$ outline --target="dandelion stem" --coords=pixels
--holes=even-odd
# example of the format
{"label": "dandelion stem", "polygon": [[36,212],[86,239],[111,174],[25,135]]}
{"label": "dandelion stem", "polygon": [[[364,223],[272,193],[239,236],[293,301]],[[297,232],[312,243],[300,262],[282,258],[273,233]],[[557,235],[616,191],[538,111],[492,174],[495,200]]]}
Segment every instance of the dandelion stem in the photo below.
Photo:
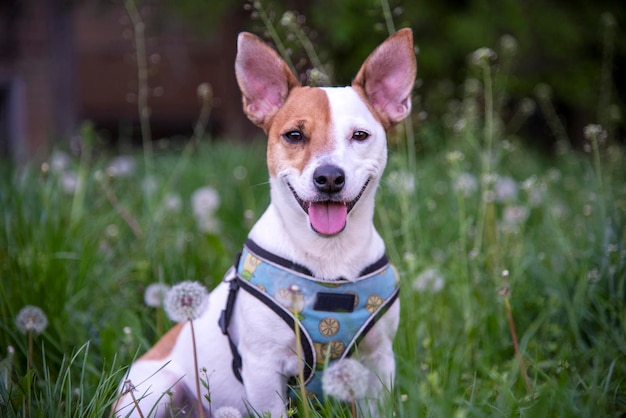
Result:
{"label": "dandelion stem", "polygon": [[383,14],[387,28],[387,30],[390,35],[395,33],[396,31],[391,12],[389,4],[387,0],[381,0],[381,5],[383,12]]}
{"label": "dandelion stem", "polygon": [[519,363],[520,371],[524,379],[525,384],[529,392],[532,392],[532,386],[529,379],[524,363],[523,359],[520,352],[512,311],[508,295],[505,295],[504,298],[505,306],[507,313],[508,322],[515,353],[518,363]]}
{"label": "dandelion stem", "polygon": [[254,1],[253,5],[262,21],[276,47],[284,61],[286,62],[290,69],[293,74],[297,74],[297,73],[293,64],[286,49],[279,36],[263,6],[260,0],[258,1]]}
{"label": "dandelion stem", "polygon": [[31,371],[32,366],[32,362],[33,344],[33,331],[29,329],[28,334],[28,346],[27,367],[27,372]]}
{"label": "dandelion stem", "polygon": [[196,391],[197,401],[200,417],[204,418],[204,408],[202,404],[202,399],[200,390],[200,386],[199,369],[198,364],[196,343],[194,326],[193,321],[190,317],[189,321],[191,332],[193,349],[194,369],[196,377],[195,380]]}
{"label": "dandelion stem", "polygon": [[600,88],[599,100],[597,112],[597,119],[599,123],[607,128],[609,135],[609,141],[611,132],[609,121],[611,97],[611,93],[613,88],[613,83],[612,76],[615,40],[615,19],[611,13],[607,12],[602,15],[604,29],[603,38],[602,60],[601,65]]}
{"label": "dandelion stem", "polygon": [[138,402],[134,394],[135,387],[134,386],[130,380],[129,379],[125,381],[126,390],[130,395],[134,405],[137,410],[138,415],[139,414],[140,418],[144,418],[143,412],[142,412]]}
{"label": "dandelion stem", "polygon": [[152,143],[150,121],[150,109],[148,105],[148,96],[149,92],[148,79],[148,69],[146,56],[145,33],[145,26],[140,13],[134,0],[125,0],[126,9],[133,24],[135,45],[138,83],[137,102],[143,146],[146,173],[151,173],[152,155]]}
{"label": "dandelion stem", "polygon": [[124,206],[120,202],[112,188],[108,185],[108,181],[106,178],[102,180],[101,184],[107,198],[111,204],[117,211],[118,213],[130,228],[137,239],[140,240],[143,238],[143,234],[141,228],[136,220]]}

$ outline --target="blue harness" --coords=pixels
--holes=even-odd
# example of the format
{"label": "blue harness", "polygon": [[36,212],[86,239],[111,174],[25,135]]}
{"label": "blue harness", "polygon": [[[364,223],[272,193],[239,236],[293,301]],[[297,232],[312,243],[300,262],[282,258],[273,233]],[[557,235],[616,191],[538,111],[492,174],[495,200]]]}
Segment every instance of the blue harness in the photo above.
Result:
{"label": "blue harness", "polygon": [[304,364],[304,377],[307,391],[321,400],[323,395],[320,377],[326,363],[351,356],[359,343],[375,323],[389,308],[397,298],[399,291],[399,284],[397,272],[384,255],[380,260],[363,270],[356,281],[340,279],[329,282],[316,279],[308,269],[266,251],[248,239],[235,265],[237,274],[226,280],[231,282],[226,306],[221,315],[220,324],[223,333],[228,337],[233,357],[233,373],[241,381],[241,358],[228,332],[229,325],[238,290],[243,289],[264,303],[283,319],[294,332],[296,323],[299,327]]}

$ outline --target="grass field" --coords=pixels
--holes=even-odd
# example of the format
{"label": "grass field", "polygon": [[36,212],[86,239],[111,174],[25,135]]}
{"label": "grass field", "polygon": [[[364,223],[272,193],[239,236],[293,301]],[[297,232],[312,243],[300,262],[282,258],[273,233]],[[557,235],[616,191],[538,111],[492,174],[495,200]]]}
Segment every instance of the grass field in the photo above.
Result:
{"label": "grass field", "polygon": [[[405,142],[392,142],[387,173],[378,193],[377,223],[388,245],[388,254],[402,274],[402,322],[395,345],[398,365],[397,386],[389,401],[389,414],[403,417],[486,416],[617,416],[626,411],[626,341],[624,337],[626,313],[626,172],[621,148],[613,146],[598,149],[597,159],[570,151],[552,159],[541,156],[512,141],[495,141],[488,160],[481,142],[467,133],[447,138],[445,146],[436,145],[437,135],[424,128],[421,142],[428,149],[409,159]],[[246,236],[246,231],[268,203],[263,140],[245,145],[205,144],[185,159],[173,153],[155,154],[148,174],[141,154],[118,159],[87,157],[74,159],[57,151],[43,167],[34,165],[18,170],[3,164],[0,192],[2,231],[0,238],[0,347],[4,359],[0,366],[1,416],[106,416],[127,365],[171,325],[161,312],[144,304],[144,292],[149,283],[197,280],[210,288],[218,283]],[[32,364],[28,365],[29,336],[19,332],[14,318],[25,304],[38,306],[47,314],[48,326],[40,335],[32,335]],[[207,185],[215,190],[220,200],[204,210],[213,220],[207,224],[193,215],[192,194]],[[519,359],[513,346],[513,335],[519,343]]]}
{"label": "grass field", "polygon": [[[388,255],[401,274],[401,323],[395,346],[398,368],[396,385],[385,406],[389,417],[616,417],[626,415],[626,163],[623,149],[597,125],[587,129],[588,152],[570,150],[562,141],[555,156],[539,154],[502,126],[486,65],[483,78],[456,104],[454,113],[415,128],[403,124],[390,138],[389,164],[377,196],[376,223],[387,244]],[[57,149],[44,164],[35,163],[18,169],[3,161],[0,171],[0,417],[107,417],[128,365],[172,325],[162,311],[146,305],[143,294],[150,284],[196,280],[211,289],[219,282],[240,248],[249,229],[269,202],[264,140],[243,144],[207,140],[183,152],[138,152],[118,157],[103,153],[88,125],[82,132],[82,149],[78,156]],[[48,321],[36,329],[36,313],[25,323],[17,315],[27,304],[42,308]],[[349,408],[330,403],[314,416],[351,416]]]}

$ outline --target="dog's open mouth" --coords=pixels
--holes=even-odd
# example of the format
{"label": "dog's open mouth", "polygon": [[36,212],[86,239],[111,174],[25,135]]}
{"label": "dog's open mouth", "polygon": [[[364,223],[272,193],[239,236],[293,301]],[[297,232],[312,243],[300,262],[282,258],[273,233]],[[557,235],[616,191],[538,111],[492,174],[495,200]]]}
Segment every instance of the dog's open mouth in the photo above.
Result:
{"label": "dog's open mouth", "polygon": [[297,202],[308,215],[311,226],[316,232],[322,235],[330,236],[338,234],[345,228],[347,221],[347,216],[354,207],[361,197],[369,184],[369,178],[365,183],[356,197],[349,201],[331,200],[305,201],[300,198],[292,186],[287,182],[289,187]]}

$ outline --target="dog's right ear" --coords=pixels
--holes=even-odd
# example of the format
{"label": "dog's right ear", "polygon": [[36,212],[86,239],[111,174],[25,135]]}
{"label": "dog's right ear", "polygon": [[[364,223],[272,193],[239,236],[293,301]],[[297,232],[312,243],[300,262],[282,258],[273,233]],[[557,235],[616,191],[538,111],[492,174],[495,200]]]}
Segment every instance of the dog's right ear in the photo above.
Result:
{"label": "dog's right ear", "polygon": [[285,102],[291,89],[300,85],[287,65],[273,49],[255,35],[243,31],[238,37],[238,47],[235,65],[236,77],[243,96],[243,107],[246,114],[252,122],[266,130],[271,120],[278,110]]}

